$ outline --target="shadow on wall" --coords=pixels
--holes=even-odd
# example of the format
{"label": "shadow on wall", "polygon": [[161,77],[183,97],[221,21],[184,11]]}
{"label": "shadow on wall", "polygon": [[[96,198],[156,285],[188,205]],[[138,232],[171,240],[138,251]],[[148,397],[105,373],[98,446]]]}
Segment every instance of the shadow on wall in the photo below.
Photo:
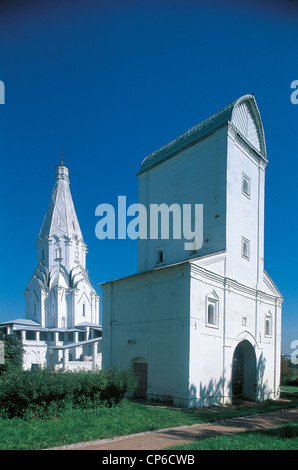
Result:
{"label": "shadow on wall", "polygon": [[[199,392],[197,387],[193,384],[191,385],[190,390],[190,407],[198,407],[209,406],[223,403],[224,391],[224,380],[222,376],[219,380],[211,379],[208,384],[200,383]],[[231,387],[230,385],[226,391],[231,396]]]}
{"label": "shadow on wall", "polygon": [[256,370],[257,372],[257,399],[261,401],[265,400],[269,398],[270,390],[268,384],[268,380],[264,381],[264,375],[266,363],[266,359],[263,354],[263,351],[260,356],[258,361]]}
{"label": "shadow on wall", "polygon": [[266,365],[266,359],[262,352],[257,362],[256,358],[255,349],[248,341],[244,340],[236,346],[233,356],[233,360],[230,377],[226,377],[226,372],[218,379],[213,378],[207,383],[201,382],[199,388],[194,384],[190,385],[189,404],[190,407],[196,407],[209,406],[218,404],[231,403],[236,400],[241,399],[245,399],[253,401],[263,401],[270,398],[270,396],[274,391],[269,389],[268,382],[264,380],[264,376]]}

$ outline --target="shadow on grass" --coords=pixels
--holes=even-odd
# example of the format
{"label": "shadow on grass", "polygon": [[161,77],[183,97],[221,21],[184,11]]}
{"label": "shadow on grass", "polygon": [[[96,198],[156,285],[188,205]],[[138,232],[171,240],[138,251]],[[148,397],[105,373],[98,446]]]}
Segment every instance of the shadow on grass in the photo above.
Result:
{"label": "shadow on grass", "polygon": [[[194,408],[189,409],[185,408],[179,408],[159,403],[147,402],[139,403],[139,405],[155,409],[162,408],[176,411],[185,417],[185,419],[182,418],[178,425],[206,424],[227,419],[229,419],[264,413],[293,408],[298,408],[298,397],[286,396],[288,397],[278,400],[269,400],[264,402],[260,402],[239,400],[240,401],[229,405],[216,405],[208,407]],[[177,424],[163,426],[166,427],[177,426]]]}
{"label": "shadow on grass", "polygon": [[260,434],[268,436],[277,437],[284,439],[293,439],[298,437],[298,422],[293,422],[295,423],[287,424],[278,428],[263,430],[258,431],[259,433]]}

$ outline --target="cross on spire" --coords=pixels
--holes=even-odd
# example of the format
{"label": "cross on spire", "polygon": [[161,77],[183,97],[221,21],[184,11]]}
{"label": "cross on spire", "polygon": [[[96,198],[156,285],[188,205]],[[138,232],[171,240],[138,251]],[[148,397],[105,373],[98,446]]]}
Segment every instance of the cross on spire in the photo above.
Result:
{"label": "cross on spire", "polygon": [[65,155],[65,153],[63,151],[63,145],[61,148],[61,154],[59,156],[61,160],[61,163],[59,164],[63,165],[63,158]]}

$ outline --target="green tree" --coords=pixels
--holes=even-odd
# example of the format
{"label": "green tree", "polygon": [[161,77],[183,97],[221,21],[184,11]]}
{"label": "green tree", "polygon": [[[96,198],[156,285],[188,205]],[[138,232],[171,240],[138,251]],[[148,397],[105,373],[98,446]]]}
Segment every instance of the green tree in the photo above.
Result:
{"label": "green tree", "polygon": [[4,364],[0,364],[0,375],[9,370],[17,368],[19,369],[22,368],[23,350],[21,342],[16,335],[7,335],[0,331],[0,340],[4,346]]}
{"label": "green tree", "polygon": [[289,366],[289,361],[283,356],[281,356],[281,383],[284,384],[286,383],[289,378],[290,373]]}

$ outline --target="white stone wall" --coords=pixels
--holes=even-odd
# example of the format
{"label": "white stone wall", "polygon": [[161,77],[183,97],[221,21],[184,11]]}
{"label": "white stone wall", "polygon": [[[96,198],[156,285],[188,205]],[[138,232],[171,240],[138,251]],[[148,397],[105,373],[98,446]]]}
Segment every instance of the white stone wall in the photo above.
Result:
{"label": "white stone wall", "polygon": [[[278,300],[277,292],[262,292],[236,282],[223,276],[226,255],[222,253],[160,269],[103,284],[103,367],[132,367],[134,359],[148,364],[148,380],[147,397],[166,400],[170,398],[179,406],[202,406],[220,403],[230,403],[232,399],[232,371],[233,355],[238,344],[245,340],[250,344],[255,361],[255,384],[251,384],[248,390],[252,397],[261,400],[278,397],[280,369],[280,325],[281,307],[275,307]],[[207,323],[207,301],[211,297],[218,303],[217,320],[215,326]],[[272,312],[272,328],[270,336],[265,336],[265,318],[268,311]],[[248,355],[245,362],[251,368]]]}
{"label": "white stone wall", "polygon": [[[139,202],[147,207],[147,215],[149,211],[149,204],[160,204],[164,203],[169,206],[174,203],[183,204],[192,204],[194,215],[194,204],[203,204],[204,208],[203,238],[204,242],[202,247],[198,252],[199,256],[224,250],[226,246],[226,163],[227,141],[227,128],[224,127],[207,138],[148,171],[139,175]],[[185,239],[175,240],[171,236],[169,240],[155,239],[138,240],[138,271],[141,272],[152,269],[156,266],[156,256],[155,251],[158,246],[164,248],[164,264],[170,264],[188,259],[192,252],[184,250]]]}
{"label": "white stone wall", "polygon": [[47,344],[42,341],[30,341],[26,340],[28,341],[24,341],[23,346],[24,353],[23,354],[23,369],[31,370],[32,364],[40,365],[38,366],[45,367],[48,359],[48,351]]}
{"label": "white stone wall", "polygon": [[[193,262],[191,282],[191,312],[190,335],[190,398],[193,406],[217,403],[229,403],[232,399],[232,365],[234,352],[238,344],[245,340],[249,342],[254,350],[256,365],[257,386],[256,391],[258,400],[278,397],[279,391],[280,367],[280,337],[281,307],[277,292],[261,292],[217,274],[219,262],[212,264],[209,258],[208,271],[205,270],[206,264],[202,261]],[[206,320],[207,314],[207,297],[216,295],[218,302],[218,325],[208,325]],[[266,335],[265,326],[267,312],[272,312],[272,326],[270,335]],[[204,269],[200,269],[200,264],[205,265]],[[210,271],[215,265],[215,272]]]}
{"label": "white stone wall", "polygon": [[177,403],[186,403],[188,395],[189,334],[189,265],[180,265],[142,274],[103,284],[103,369],[115,366],[130,368],[136,358],[141,358],[148,363],[148,381],[147,396],[153,398],[175,397]]}
{"label": "white stone wall", "polygon": [[[262,283],[264,264],[264,196],[265,174],[265,162],[253,152],[235,133],[232,127],[229,127],[228,138],[227,169],[227,276],[249,286],[254,287],[258,284],[260,288]],[[249,260],[242,256],[242,251],[241,242],[242,236],[249,241]],[[244,174],[250,181],[250,195],[248,196],[243,193],[242,183]]]}

